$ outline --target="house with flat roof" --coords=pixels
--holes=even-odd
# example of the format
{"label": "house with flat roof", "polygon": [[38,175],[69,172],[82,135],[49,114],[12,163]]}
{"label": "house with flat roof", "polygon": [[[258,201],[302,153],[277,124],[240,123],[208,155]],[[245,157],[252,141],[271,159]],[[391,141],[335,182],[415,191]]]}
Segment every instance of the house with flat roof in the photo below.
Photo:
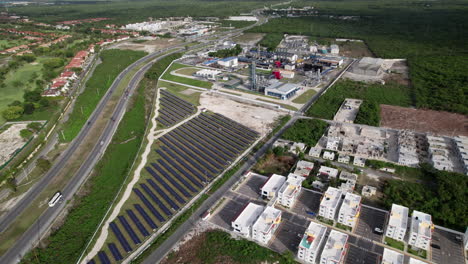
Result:
{"label": "house with flat roof", "polygon": [[298,249],[297,258],[307,263],[315,264],[319,256],[319,251],[323,246],[325,242],[325,238],[327,227],[323,225],[313,222],[311,222],[308,227],[303,236],[299,244]]}
{"label": "house with flat roof", "polygon": [[311,147],[310,151],[309,149],[309,153],[308,155],[312,157],[318,157],[316,158],[320,157],[322,149],[318,147]]}
{"label": "house with flat roof", "polygon": [[332,178],[337,178],[338,172],[339,172],[338,169],[333,168],[325,166],[321,166],[318,173],[318,176],[326,176]]}
{"label": "house with flat roof", "polygon": [[431,240],[432,236],[432,232],[434,228],[431,218],[431,215],[421,212],[414,210],[412,214],[411,220],[410,233],[408,244],[419,249],[428,250]]}
{"label": "house with flat roof", "polygon": [[393,250],[387,249],[389,248],[384,248],[384,250],[382,258],[382,264],[404,264],[404,255],[400,253]]}
{"label": "house with flat roof", "polygon": [[339,264],[343,263],[346,252],[348,236],[347,234],[334,230],[331,231],[320,258],[320,264]]}
{"label": "house with flat roof", "polygon": [[265,95],[277,97],[282,100],[285,100],[290,98],[293,97],[300,88],[300,86],[296,84],[290,83],[283,83],[278,81],[273,83],[266,87],[264,91]]}
{"label": "house with flat roof", "polygon": [[303,160],[300,160],[296,165],[296,169],[294,170],[294,174],[304,177],[308,177],[310,173],[313,169],[314,167],[314,163],[312,162],[307,161]]}
{"label": "house with flat roof", "polygon": [[327,191],[325,192],[320,204],[319,212],[319,216],[332,220],[334,220],[339,208],[342,193],[339,189],[332,187],[328,187]]}
{"label": "house with flat roof", "polygon": [[290,173],[287,178],[287,179],[280,188],[278,192],[278,203],[286,207],[291,208],[294,204],[302,188],[302,183],[305,179],[304,177],[291,173]]}
{"label": "house with flat roof", "polygon": [[231,223],[234,232],[239,234],[247,238],[250,238],[252,233],[252,227],[258,218],[262,214],[264,207],[260,205],[253,203],[248,203],[243,209],[234,219]]}
{"label": "house with flat roof", "polygon": [[361,205],[361,196],[348,192],[345,197],[340,209],[338,216],[338,222],[349,227],[354,228],[355,225],[360,213]]}
{"label": "house with flat roof", "polygon": [[268,244],[268,243],[274,234],[278,227],[281,221],[281,217],[282,213],[281,211],[273,207],[267,206],[265,210],[263,211],[254,224],[252,228],[252,239],[263,244]]}
{"label": "house with flat roof", "polygon": [[286,177],[276,174],[271,175],[269,178],[261,188],[261,194],[264,199],[271,199],[277,196],[277,192],[278,192],[280,188],[286,180]]}
{"label": "house with flat roof", "polygon": [[386,232],[385,234],[386,236],[399,241],[403,241],[404,240],[408,224],[408,215],[409,209],[406,207],[400,205],[394,204],[392,204],[392,207],[388,223]]}

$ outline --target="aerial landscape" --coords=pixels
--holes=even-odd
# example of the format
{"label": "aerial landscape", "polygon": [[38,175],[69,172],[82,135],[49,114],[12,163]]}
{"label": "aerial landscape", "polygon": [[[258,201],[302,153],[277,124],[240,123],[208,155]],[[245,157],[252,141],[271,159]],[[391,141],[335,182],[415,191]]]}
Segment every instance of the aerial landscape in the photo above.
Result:
{"label": "aerial landscape", "polygon": [[108,264],[112,263],[215,264],[219,263],[388,264],[468,264],[468,0],[142,0],[136,1],[110,0],[18,1],[0,1],[0,264]]}

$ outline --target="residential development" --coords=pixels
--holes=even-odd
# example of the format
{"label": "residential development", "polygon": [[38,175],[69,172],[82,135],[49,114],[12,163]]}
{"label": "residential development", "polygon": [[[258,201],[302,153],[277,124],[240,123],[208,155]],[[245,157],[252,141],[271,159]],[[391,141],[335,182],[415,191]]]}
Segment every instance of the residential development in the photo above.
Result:
{"label": "residential development", "polygon": [[254,203],[250,203],[246,205],[246,206],[232,222],[231,224],[234,231],[235,232],[245,237],[250,238],[252,234],[252,226],[258,218],[262,213],[264,209],[264,207],[260,205]]}
{"label": "residential development", "polygon": [[320,258],[320,264],[327,264],[342,263],[347,247],[348,235],[344,233],[333,230],[330,233]]}
{"label": "residential development", "polygon": [[411,223],[408,244],[417,248],[428,250],[430,245],[431,240],[434,227],[432,221],[431,215],[421,212],[414,210],[411,217]]}
{"label": "residential development", "polygon": [[342,192],[338,189],[333,187],[329,187],[325,193],[320,204],[319,215],[319,216],[332,220],[334,220],[338,212],[338,209],[340,205]]}
{"label": "residential development", "polygon": [[408,225],[408,217],[409,209],[406,207],[400,205],[394,204],[392,204],[392,206],[390,216],[388,223],[387,229],[385,234],[386,236],[399,241],[403,241],[405,237],[406,232]]}
{"label": "residential development", "polygon": [[257,241],[262,244],[268,244],[268,243],[274,234],[279,225],[281,221],[281,217],[282,213],[280,210],[268,206],[259,217],[255,223],[252,227],[252,236],[253,240]]}
{"label": "residential development", "polygon": [[338,222],[344,225],[348,226],[352,228],[354,227],[359,216],[360,211],[361,207],[361,196],[351,193],[347,192],[345,196],[344,200],[339,211],[338,218]]}
{"label": "residential development", "polygon": [[308,227],[304,234],[298,247],[298,251],[297,255],[299,259],[307,263],[315,264],[319,258],[320,254],[320,251],[325,243],[326,237],[327,228],[323,225],[317,223],[311,222]]}

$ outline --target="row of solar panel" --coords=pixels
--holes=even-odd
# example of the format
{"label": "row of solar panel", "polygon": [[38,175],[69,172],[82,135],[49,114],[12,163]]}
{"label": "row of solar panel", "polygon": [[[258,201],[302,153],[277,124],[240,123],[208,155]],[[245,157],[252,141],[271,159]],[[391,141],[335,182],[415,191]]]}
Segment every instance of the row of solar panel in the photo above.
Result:
{"label": "row of solar panel", "polygon": [[186,118],[195,112],[195,107],[191,104],[184,100],[164,90],[161,90],[160,109],[158,110],[159,114],[158,115],[157,121],[166,126],[171,126],[177,123]]}

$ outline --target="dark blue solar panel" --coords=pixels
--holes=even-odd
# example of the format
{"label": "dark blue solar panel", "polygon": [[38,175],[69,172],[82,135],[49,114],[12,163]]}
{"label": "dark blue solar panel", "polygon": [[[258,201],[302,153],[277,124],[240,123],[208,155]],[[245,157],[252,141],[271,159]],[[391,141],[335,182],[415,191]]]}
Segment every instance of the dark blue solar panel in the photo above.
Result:
{"label": "dark blue solar panel", "polygon": [[159,118],[156,118],[157,121],[165,126],[169,127],[170,125],[171,127],[171,123],[168,122],[158,117]]}
{"label": "dark blue solar panel", "polygon": [[[200,188],[204,187],[188,173],[183,169],[176,163],[164,152],[163,152],[159,149],[155,152],[158,152],[161,157],[166,160],[170,163],[172,167],[176,168],[178,171],[182,172],[183,175]],[[176,175],[177,180],[178,178],[182,183],[182,184],[188,187],[192,186],[184,180],[179,174],[179,173],[175,171],[170,167],[167,164],[164,160],[160,160],[161,163],[171,174]],[[172,156],[171,157],[175,159],[183,166],[189,170],[198,177],[200,177],[200,173],[195,170],[189,165],[185,162],[180,159],[179,157],[170,155]],[[164,148],[165,151],[168,148]]]}
{"label": "dark blue solar panel", "polygon": [[[191,191],[196,192],[198,191],[180,175],[181,174],[177,172],[170,166],[176,167],[178,166],[173,160],[169,159],[169,157],[163,152],[159,150],[157,150],[160,155],[166,159],[159,159],[158,161],[164,168],[168,170],[170,174],[171,174],[179,180],[184,186],[188,187]],[[191,181],[199,187],[200,187],[204,186],[202,185],[196,181],[193,177],[188,174],[184,175]],[[171,164],[171,166],[168,165]]]}
{"label": "dark blue solar panel", "polygon": [[[166,202],[175,210],[179,210],[180,208],[162,189],[158,187],[156,183],[151,179],[147,179],[147,181],[158,194],[165,199]],[[178,202],[180,202],[183,201],[177,193],[171,193],[171,195],[172,195],[177,199],[176,197],[178,197],[182,200]]]}
{"label": "dark blue solar panel", "polygon": [[137,227],[142,235],[145,237],[149,236],[150,235],[146,228],[144,226],[135,214],[131,209],[127,209],[126,211],[132,221]]}
{"label": "dark blue solar panel", "polygon": [[139,189],[135,188],[133,190],[142,201],[145,205],[150,211],[158,220],[158,221],[163,222],[165,221],[165,218],[160,214],[143,194]]}
{"label": "dark blue solar panel", "polygon": [[175,181],[174,177],[178,179],[183,185],[193,192],[197,192],[197,191],[193,186],[189,184],[177,173],[173,173],[169,174],[163,169],[158,165],[160,164],[165,168],[169,167],[166,162],[162,161],[164,160],[159,159],[158,162],[160,163],[151,163],[154,168],[156,168],[157,171],[161,173],[173,184],[175,184],[176,181]]}
{"label": "dark blue solar panel", "polygon": [[104,251],[99,251],[98,254],[98,256],[102,264],[111,264],[111,261],[110,260]]}
{"label": "dark blue solar panel", "polygon": [[177,151],[177,154],[178,152],[180,156],[186,160],[190,161],[190,158],[193,158],[197,161],[203,166],[209,170],[211,171],[209,172],[215,173],[219,171],[220,170],[216,170],[211,164],[209,164],[204,160],[197,154],[193,153],[188,159],[186,154],[187,148],[182,147],[180,144],[173,144],[176,143],[169,140],[164,137],[161,137],[160,139],[165,145],[173,147],[175,145],[180,149],[183,151]]}
{"label": "dark blue solar panel", "polygon": [[125,217],[122,215],[120,216],[118,216],[118,218],[120,222],[128,234],[131,238],[135,245],[136,244],[140,244],[141,242],[141,241],[138,237],[135,232],[129,224]]}
{"label": "dark blue solar panel", "polygon": [[[174,189],[161,179],[156,179],[160,177],[156,175],[156,174],[151,168],[147,167],[144,168],[149,172],[149,173],[155,177],[155,178],[158,182],[158,184],[160,184],[173,196],[174,196],[179,203],[184,204],[185,202],[185,201],[178,193],[174,191]],[[159,191],[155,189],[157,188],[156,184],[153,187],[158,193]],[[151,182],[154,182],[150,179],[148,179],[152,181]],[[164,192],[162,189],[161,192]],[[151,183],[149,184],[153,185]]]}
{"label": "dark blue solar panel", "polygon": [[109,242],[108,247],[112,254],[115,260],[118,261],[122,260],[123,258],[121,254],[118,249],[114,243],[110,243]]}
{"label": "dark blue solar panel", "polygon": [[224,154],[217,150],[208,146],[203,146],[199,144],[195,141],[185,136],[183,133],[176,131],[178,129],[172,131],[175,133],[170,133],[170,136],[174,137],[174,138],[183,143],[185,143],[185,145],[192,145],[199,149],[199,151],[212,155],[210,156],[221,164],[227,165],[227,161],[228,159]]}
{"label": "dark blue solar panel", "polygon": [[172,214],[172,213],[161,201],[149,188],[148,186],[143,183],[140,185],[146,193],[158,206],[166,215],[171,216]]}
{"label": "dark blue solar panel", "polygon": [[235,129],[241,133],[243,133],[251,136],[255,138],[259,136],[261,134],[253,130],[222,115],[217,113],[216,113],[210,117],[219,120],[223,123],[224,126],[227,126],[226,125]]}
{"label": "dark blue solar panel", "polygon": [[223,127],[213,122],[211,122],[203,116],[201,116],[196,119],[202,126],[208,127],[213,130],[219,131],[221,128],[223,133],[229,134],[232,137],[228,138],[243,145],[247,145],[251,143],[253,141],[238,133],[232,132],[232,130],[228,128]]}
{"label": "dark blue solar panel", "polygon": [[[212,173],[207,171],[207,169],[203,168],[198,164],[183,154],[181,154],[182,158],[181,158],[168,148],[164,146],[162,148],[165,152],[161,156],[168,160],[170,164],[178,170],[183,172],[186,177],[192,182],[200,188],[204,187],[200,183],[189,174],[184,173],[182,169],[179,165],[175,163],[172,159],[174,159],[185,169],[187,169],[194,175],[202,182],[208,182],[208,177],[212,176]],[[168,153],[172,158],[167,157],[166,153]],[[191,167],[194,166],[198,171]],[[185,161],[186,159],[190,164]]]}
{"label": "dark blue solar panel", "polygon": [[225,127],[229,129],[233,132],[242,135],[247,138],[251,140],[255,140],[255,139],[258,135],[258,133],[254,131],[247,128],[245,129],[240,127],[236,125],[231,125],[222,120],[214,115],[204,115],[204,114],[200,116],[206,117],[210,122],[211,122],[220,126]]}
{"label": "dark blue solar panel", "polygon": [[184,194],[188,194],[184,187],[183,187],[166,172],[162,167],[155,163],[151,163],[151,164],[156,170],[158,172],[165,178],[173,185],[184,195],[187,197],[190,197]]}
{"label": "dark blue solar panel", "polygon": [[88,264],[96,264],[96,263],[92,258],[91,260],[86,263]]}
{"label": "dark blue solar panel", "polygon": [[[202,159],[206,161],[213,166],[213,167],[218,170],[215,172],[218,172],[224,167],[207,155],[203,150],[201,151],[197,151],[193,146],[185,144],[181,144],[178,140],[168,134],[167,134],[159,139],[164,142],[166,145],[173,145],[177,146],[178,149],[187,154],[195,157],[199,157],[198,156]],[[166,144],[166,140],[168,143]]]}
{"label": "dark blue solar panel", "polygon": [[179,105],[178,104],[178,103],[166,97],[162,97],[160,101],[163,105],[165,107],[170,107],[176,111],[180,114],[185,116],[190,114],[193,113],[194,108],[189,108]]}
{"label": "dark blue solar panel", "polygon": [[154,222],[149,216],[143,208],[138,204],[134,204],[135,209],[136,209],[146,222],[153,230],[157,229],[158,227]]}
{"label": "dark blue solar panel", "polygon": [[[154,164],[153,167],[157,170],[158,170],[158,174],[149,167],[145,167],[146,170],[154,177],[156,181],[164,186],[167,190],[172,189],[163,179],[160,175],[161,175],[165,178],[168,178],[165,176],[169,176],[158,166],[159,167],[154,167],[154,166],[158,164]],[[192,197],[184,188],[173,179],[169,177],[168,181],[184,195],[184,196],[189,198]]]}
{"label": "dark blue solar panel", "polygon": [[111,222],[110,225],[111,229],[119,241],[123,248],[126,252],[131,252],[132,250],[132,249],[126,239],[121,232],[115,223],[116,222]]}
{"label": "dark blue solar panel", "polygon": [[234,144],[230,142],[228,142],[224,140],[216,133],[210,133],[207,131],[195,125],[194,124],[193,120],[190,121],[186,123],[185,124],[189,127],[197,131],[202,135],[211,139],[218,144],[229,150],[231,152],[235,154],[239,153],[240,152],[237,146],[234,146]]}
{"label": "dark blue solar panel", "polygon": [[229,160],[233,160],[233,157],[237,156],[236,152],[231,151],[228,147],[225,146],[225,144],[217,142],[216,141],[212,136],[205,135],[198,131],[193,129],[193,128],[186,126],[182,126],[184,127],[179,127],[181,131],[188,135],[195,140],[196,140],[207,147],[211,146],[228,155],[229,159]]}

